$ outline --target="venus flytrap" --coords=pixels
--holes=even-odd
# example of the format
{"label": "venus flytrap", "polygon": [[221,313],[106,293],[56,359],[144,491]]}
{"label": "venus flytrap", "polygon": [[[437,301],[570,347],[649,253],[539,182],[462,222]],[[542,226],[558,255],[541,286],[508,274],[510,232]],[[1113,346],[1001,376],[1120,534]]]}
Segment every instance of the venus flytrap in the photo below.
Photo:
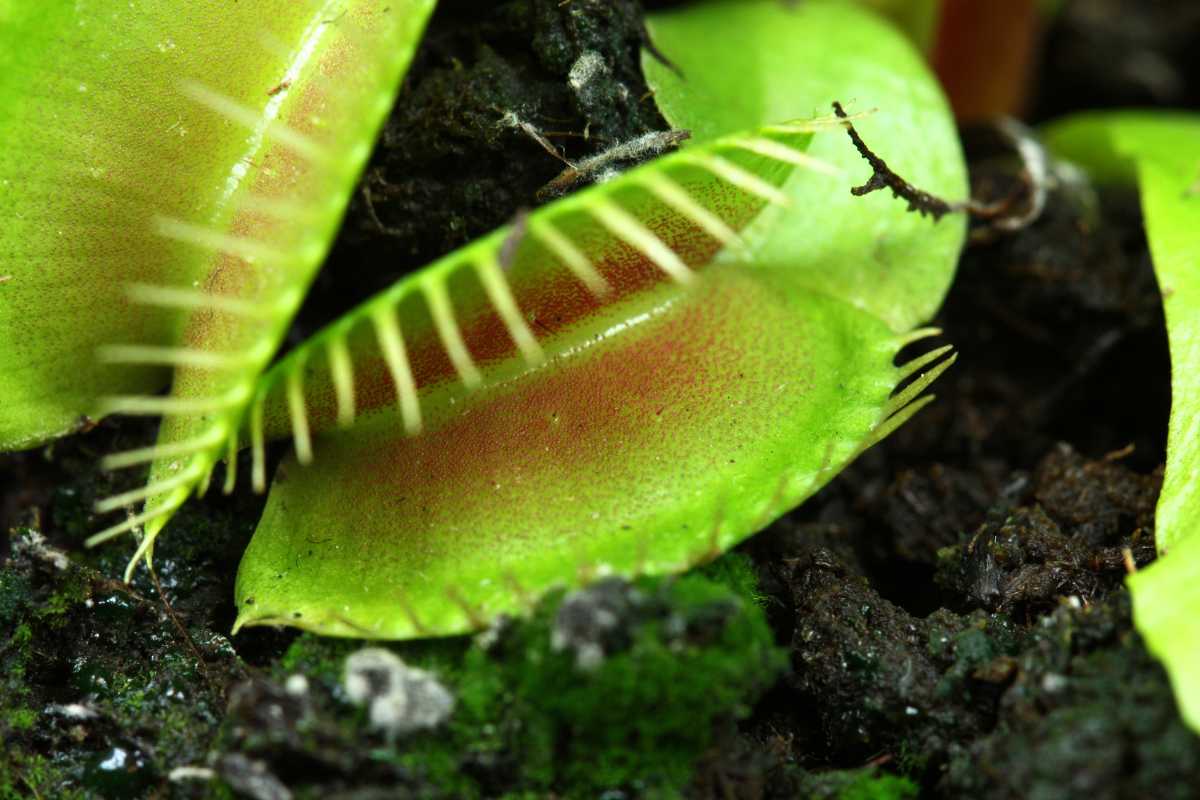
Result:
{"label": "venus flytrap", "polygon": [[[862,225],[863,200],[849,198],[847,172],[863,167],[835,118],[777,125],[750,115],[760,129],[737,134],[724,103],[680,104],[676,93],[719,92],[700,70],[679,87],[657,85],[663,112],[691,113],[699,142],[530,214],[519,230],[500,230],[411,276],[331,325],[271,369],[249,420],[256,476],[261,474],[262,440],[291,433],[297,455],[284,462],[237,579],[238,624],[291,624],[334,635],[397,638],[458,633],[525,608],[552,585],[578,585],[601,575],[674,572],[716,556],[793,507],[930,400],[917,397],[950,362],[946,346],[897,368],[892,361],[903,345],[936,332],[914,327],[942,296],[963,236],[961,218],[936,227],[882,198],[868,198],[871,224]],[[941,191],[962,196],[963,171],[948,114],[915,53],[863,11],[831,5],[794,13],[754,3],[699,8],[698,38],[713,41],[711,24],[784,37],[800,53],[806,36],[862,36],[924,95],[911,109],[912,127],[889,139],[889,157]],[[870,96],[881,67],[856,71],[835,57],[830,72]],[[919,161],[918,142],[947,143],[936,166]],[[831,86],[810,87],[814,105],[829,106]],[[789,106],[780,94],[756,112],[764,116]],[[792,88],[792,71],[757,76]],[[844,171],[811,154],[818,150],[846,166]]]}
{"label": "venus flytrap", "polygon": [[[599,575],[677,572],[720,553],[795,505],[927,401],[912,401],[950,361],[941,361],[905,392],[889,397],[896,384],[947,354],[945,348],[902,368],[891,363],[903,344],[930,331],[901,336],[845,303],[789,287],[784,273],[759,265],[737,236],[770,204],[789,202],[778,188],[795,172],[815,172],[804,150],[811,136],[842,136],[836,119],[773,126],[674,153],[531,213],[506,269],[498,256],[513,232],[503,229],[431,265],[346,315],[277,364],[264,380],[250,423],[256,474],[261,470],[262,438],[292,431],[297,456],[284,464],[238,576],[239,624],[292,624],[331,634],[400,638],[461,632],[514,612],[555,584],[575,584]],[[341,422],[348,429],[322,436]]]}
{"label": "venus flytrap", "polygon": [[[103,262],[139,314],[166,314],[154,336],[135,336],[121,326],[106,332],[102,358],[134,374],[159,366],[175,370],[171,395],[152,395],[153,380],[106,383],[109,411],[165,416],[157,444],[107,458],[111,469],[152,465],[148,484],[100,502],[99,511],[128,510],[129,517],[92,537],[93,544],[145,528],[131,570],[188,495],[206,489],[217,459],[226,458],[225,491],[235,487],[238,449],[249,447],[252,486],[266,488],[266,441],[290,436],[296,451],[280,470],[237,582],[238,625],[286,623],[331,634],[397,638],[460,632],[521,609],[554,584],[581,584],[598,575],[674,572],[719,554],[797,504],[930,400],[918,396],[951,362],[946,346],[898,367],[892,361],[904,345],[937,332],[916,327],[940,302],[962,240],[963,220],[922,221],[882,197],[848,198],[849,172],[863,168],[835,118],[803,119],[841,95],[891,110],[861,122],[894,166],[939,195],[963,195],[963,167],[945,104],[919,58],[896,33],[851,5],[813,2],[791,12],[772,2],[701,6],[676,38],[666,17],[653,20],[673,58],[693,57],[686,30],[712,43],[734,23],[761,46],[724,48],[711,65],[685,63],[689,82],[672,85],[647,67],[676,144],[689,129],[697,140],[672,154],[546,206],[412,275],[327,327],[261,376],[318,266],[433,1],[359,2],[284,4],[269,21],[284,28],[237,27],[257,48],[235,56],[257,79],[207,80],[204,64],[227,55],[219,39],[190,41],[191,62],[133,79],[170,85],[169,99],[221,144],[178,176],[147,152],[142,173],[171,175],[182,206],[150,200],[114,218],[141,236],[118,254],[148,258],[149,270],[122,272],[119,257]],[[121,237],[89,231],[80,241],[104,257]],[[36,149],[27,119],[14,128]],[[38,194],[27,207],[58,209]],[[108,39],[81,41],[102,54]],[[27,230],[12,242],[40,241]],[[97,389],[79,393],[90,408]]]}

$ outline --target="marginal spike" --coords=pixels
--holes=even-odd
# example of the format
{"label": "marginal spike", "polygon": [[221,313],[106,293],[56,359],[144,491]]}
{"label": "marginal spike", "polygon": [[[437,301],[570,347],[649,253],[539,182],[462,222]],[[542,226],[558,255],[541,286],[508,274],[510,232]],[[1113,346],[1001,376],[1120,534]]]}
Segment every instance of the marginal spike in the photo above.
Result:
{"label": "marginal spike", "polygon": [[263,426],[265,391],[261,388],[256,394],[251,406],[250,415],[250,433],[252,452],[252,488],[257,493],[263,493],[266,488],[265,465],[265,440]]}
{"label": "marginal spike", "polygon": [[384,358],[395,386],[406,433],[411,436],[419,433],[422,427],[419,400],[402,333],[394,311],[390,305],[386,305],[372,312],[371,317]]}
{"label": "marginal spike", "polygon": [[530,235],[544,243],[563,264],[599,299],[605,299],[612,291],[609,284],[592,263],[576,246],[544,217],[529,218],[528,229]]}
{"label": "marginal spike", "polygon": [[723,245],[740,246],[740,237],[718,216],[701,204],[677,183],[664,175],[646,170],[639,179],[647,189],[676,211],[693,222],[710,236]]}
{"label": "marginal spike", "polygon": [[935,327],[925,327],[912,330],[894,340],[894,346],[897,351],[910,344],[928,338],[941,335],[943,333],[942,329]]}
{"label": "marginal spike", "polygon": [[227,439],[226,464],[226,471],[225,482],[223,486],[223,494],[228,495],[232,493],[236,487],[239,435],[234,431]]}
{"label": "marginal spike", "polygon": [[922,409],[935,400],[935,395],[927,395],[915,401],[910,403],[875,427],[864,441],[857,451],[859,454],[885,439]]}
{"label": "marginal spike", "polygon": [[177,489],[164,501],[159,506],[158,510],[141,515],[150,518],[146,520],[147,528],[139,543],[137,548],[127,564],[124,574],[124,579],[126,583],[130,582],[133,572],[140,561],[144,559],[149,568],[151,564],[151,556],[157,532],[171,515],[188,499],[190,492],[188,486]]}
{"label": "marginal spike", "polygon": [[674,251],[632,215],[610,200],[601,198],[590,205],[589,209],[612,233],[632,246],[647,257],[672,278],[681,284],[689,284],[695,276]]}
{"label": "marginal spike", "polygon": [[246,385],[238,385],[222,396],[207,398],[192,398],[165,396],[115,396],[101,400],[101,408],[104,414],[120,414],[132,416],[162,416],[215,413],[233,408],[244,402],[247,392]]}
{"label": "marginal spike", "polygon": [[327,354],[337,402],[338,426],[345,428],[353,424],[356,410],[355,403],[353,365],[343,334],[333,336],[327,347]]}
{"label": "marginal spike", "polygon": [[212,352],[199,349],[140,345],[111,345],[99,347],[98,356],[100,360],[107,363],[128,364],[146,364],[207,369],[239,369],[251,363],[251,357],[245,354],[235,354]]}
{"label": "marginal spike", "polygon": [[773,140],[761,137],[737,137],[728,141],[731,146],[769,158],[786,163],[829,175],[838,176],[844,173],[839,167]]}
{"label": "marginal spike", "polygon": [[730,184],[769,203],[785,206],[790,205],[790,198],[778,188],[746,170],[721,157],[709,154],[685,151],[679,155],[684,160],[708,171]]}
{"label": "marginal spike", "polygon": [[104,470],[114,470],[126,468],[162,459],[186,456],[209,449],[219,443],[225,434],[224,424],[219,423],[202,435],[191,439],[167,444],[158,444],[106,456],[100,464]]}
{"label": "marginal spike", "polygon": [[[134,553],[127,564],[123,577],[125,584],[131,581],[133,573],[140,561],[144,558],[147,562],[147,566],[150,567],[150,556],[156,536],[151,535],[144,535],[138,545]],[[186,498],[186,491],[184,495]]]}
{"label": "marginal spike", "polygon": [[937,360],[947,353],[953,350],[953,345],[945,345],[913,359],[900,366],[900,373],[898,377],[898,382],[902,382],[914,374],[927,365]]}
{"label": "marginal spike", "polygon": [[98,513],[105,514],[120,508],[167,492],[180,486],[191,483],[199,475],[203,468],[203,463],[195,461],[176,476],[158,481],[139,488],[105,498],[96,502],[93,509]]}
{"label": "marginal spike", "polygon": [[88,538],[85,542],[85,546],[90,548],[104,543],[145,523],[163,516],[169,513],[184,502],[180,499],[173,507],[169,504],[155,507],[155,509],[131,516],[124,521],[99,532]]}
{"label": "marginal spike", "polygon": [[195,494],[198,498],[202,498],[206,495],[211,482],[212,474],[215,467],[215,461],[210,458],[207,458],[202,461],[194,462],[202,465],[203,469],[199,479],[195,484]]}
{"label": "marginal spike", "polygon": [[525,320],[513,296],[507,280],[494,254],[489,252],[479,257],[475,262],[475,267],[485,291],[518,348],[529,365],[536,366],[544,361],[544,353]]}
{"label": "marginal spike", "polygon": [[329,153],[309,137],[276,119],[265,118],[264,114],[240,103],[195,81],[184,81],[179,84],[182,93],[211,110],[247,128],[255,135],[269,137],[278,141],[297,154],[315,163],[322,164],[330,162]]}
{"label": "marginal spike", "polygon": [[132,302],[163,307],[191,309],[207,309],[240,316],[253,317],[270,317],[275,315],[275,310],[267,306],[236,298],[210,294],[200,290],[139,284],[130,284],[127,290],[127,295]]}
{"label": "marginal spike", "polygon": [[450,360],[466,388],[473,389],[482,383],[482,375],[469,353],[456,320],[444,283],[435,275],[421,283],[421,289],[426,298],[436,330]]}
{"label": "marginal spike", "polygon": [[303,393],[303,375],[305,361],[302,357],[288,372],[286,378],[286,396],[294,439],[296,456],[299,463],[306,465],[313,461],[310,432]]}
{"label": "marginal spike", "polygon": [[155,231],[165,237],[199,247],[233,255],[249,263],[281,264],[288,260],[287,255],[277,249],[252,238],[228,234],[218,229],[201,226],[166,217],[158,216],[154,218]]}
{"label": "marginal spike", "polygon": [[882,418],[886,419],[899,412],[907,406],[957,360],[959,354],[955,353],[918,377],[911,383],[889,399],[883,411]]}

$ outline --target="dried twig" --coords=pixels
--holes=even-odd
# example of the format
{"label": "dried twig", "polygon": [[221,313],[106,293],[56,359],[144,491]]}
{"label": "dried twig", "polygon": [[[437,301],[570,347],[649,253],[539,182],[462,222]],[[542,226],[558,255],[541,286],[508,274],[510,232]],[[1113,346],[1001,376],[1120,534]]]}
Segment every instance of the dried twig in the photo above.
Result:
{"label": "dried twig", "polygon": [[873,173],[866,183],[851,188],[851,193],[856,196],[862,196],[883,188],[891,189],[894,196],[908,201],[908,211],[916,211],[923,216],[930,215],[936,221],[946,214],[968,209],[962,204],[953,204],[922,190],[918,189],[889,168],[885,161],[874,153],[864,142],[849,119],[840,102],[834,101],[833,106],[835,113],[842,122],[856,149],[872,168]]}
{"label": "dried twig", "polygon": [[148,563],[147,570],[160,601],[168,617],[195,659],[198,668],[205,680],[214,691],[218,688],[210,675],[205,662],[205,658],[181,620],[176,613],[165,593],[153,565]]}
{"label": "dried twig", "polygon": [[520,117],[516,112],[510,110],[504,112],[497,125],[501,127],[506,127],[519,130],[535,142],[551,156],[567,165],[569,168],[574,166],[571,161],[565,158],[557,148],[547,140],[545,136],[536,126]]}
{"label": "dried twig", "polygon": [[1030,212],[1019,216],[1005,217],[1010,213],[1014,198],[1008,197],[994,203],[983,203],[970,199],[959,202],[950,202],[914,186],[889,167],[886,162],[866,145],[840,103],[835,100],[833,107],[836,115],[842,122],[856,149],[872,168],[872,175],[864,184],[850,188],[854,196],[862,196],[881,189],[890,189],[894,196],[908,202],[908,210],[931,216],[935,222],[947,214],[964,212],[978,219],[988,220],[994,229],[1012,231],[1025,227],[1037,218],[1044,204],[1045,164],[1044,154],[1023,143],[1014,127],[1001,131],[1012,140],[1024,162],[1033,193]]}

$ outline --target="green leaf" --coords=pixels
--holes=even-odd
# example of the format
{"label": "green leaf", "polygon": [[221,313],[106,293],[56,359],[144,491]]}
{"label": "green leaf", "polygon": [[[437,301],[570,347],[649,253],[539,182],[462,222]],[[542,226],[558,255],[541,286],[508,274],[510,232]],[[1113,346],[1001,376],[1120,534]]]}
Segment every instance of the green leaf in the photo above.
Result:
{"label": "green leaf", "polygon": [[102,415],[101,396],[157,390],[170,378],[163,365],[141,363],[111,364],[97,358],[96,346],[111,343],[164,348],[175,339],[178,321],[174,312],[133,303],[126,292],[131,282],[188,286],[204,272],[201,260],[189,247],[157,234],[156,218],[205,220],[220,210],[229,165],[246,155],[246,135],[180,92],[180,81],[194,79],[243,102],[263,100],[282,75],[280,58],[264,58],[263,35],[290,32],[292,2],[225,4],[161,2],[79,2],[0,3],[0,280],[0,450],[29,447],[72,430]]}
{"label": "green leaf", "polygon": [[1077,115],[1052,125],[1045,133],[1047,142],[1057,154],[1081,164],[1100,182],[1138,184],[1150,251],[1163,300],[1170,351],[1172,404],[1168,434],[1166,472],[1156,512],[1156,543],[1161,557],[1127,580],[1134,597],[1135,621],[1149,648],[1166,663],[1184,716],[1192,727],[1200,731],[1200,624],[1196,612],[1200,602],[1200,434],[1200,115],[1129,111]]}
{"label": "green leaf", "polygon": [[[954,201],[967,195],[965,167],[953,119],[939,87],[922,58],[902,35],[870,12],[849,4],[816,0],[788,7],[774,0],[729,0],[650,15],[648,27],[657,48],[680,69],[682,77],[646,53],[642,62],[660,110],[673,126],[691,129],[696,141],[776,120],[825,112],[838,99],[852,112],[871,112],[855,126],[893,169],[920,188]],[[862,198],[850,195],[847,182],[861,183],[871,173],[846,137],[821,137],[809,153],[844,170],[846,175],[821,177],[797,175],[785,189],[793,201],[790,207],[763,217],[748,237],[754,244],[756,261],[786,270],[793,280],[811,290],[828,293],[876,316],[900,332],[932,317],[949,287],[965,233],[965,218],[951,216],[934,226],[882,192]],[[831,266],[853,262],[853,268]]]}
{"label": "green leaf", "polygon": [[[931,332],[897,331],[869,307],[899,308],[896,284],[873,279],[871,296],[840,297],[807,276],[828,271],[850,279],[879,270],[875,258],[863,260],[853,225],[843,252],[830,243],[784,255],[768,248],[777,226],[796,226],[819,240],[824,213],[777,213],[781,205],[849,196],[849,178],[830,182],[809,155],[849,147],[839,123],[825,119],[810,142],[805,126],[773,125],[745,134],[702,133],[702,142],[532,213],[521,233],[505,228],[435,263],[337,321],[270,371],[254,441],[292,430],[300,456],[281,465],[264,515],[240,567],[236,592],[239,624],[290,624],[333,635],[397,638],[458,633],[521,610],[553,585],[577,585],[599,575],[675,572],[713,557],[787,512],[929,400],[915,398],[951,361],[931,366],[949,347],[898,368],[892,361],[904,344]],[[935,261],[940,273],[952,267],[953,253],[938,250],[889,264],[901,272]],[[931,126],[952,130],[944,104],[928,110]],[[888,42],[905,44],[887,28],[851,11]],[[856,203],[843,212],[871,217],[877,204]],[[928,371],[893,398],[894,387],[927,367]],[[902,209],[894,218],[902,230],[912,225]],[[936,98],[926,72],[913,75]],[[950,237],[961,242],[961,221],[954,221]],[[921,219],[927,237],[943,229]],[[923,292],[941,297],[941,280]]]}
{"label": "green leaf", "polygon": [[[145,487],[101,501],[99,511],[116,511],[145,500],[145,508],[91,537],[94,545],[144,525],[146,533],[132,563],[151,553],[155,537],[174,511],[198,488],[205,488],[217,459],[238,448],[237,434],[259,377],[274,353],[333,240],[345,208],[414,51],[435,0],[325,0],[321,2],[278,1],[237,5],[244,15],[234,38],[213,34],[191,44],[192,62],[160,68],[152,77],[174,91],[187,123],[218,129],[232,144],[204,152],[205,179],[179,189],[202,213],[187,205],[177,213],[159,208],[130,224],[144,226],[186,253],[194,267],[191,281],[160,279],[136,293],[145,304],[188,309],[172,347],[149,347],[126,341],[110,341],[109,352],[131,363],[153,362],[175,368],[170,396],[127,393],[105,401],[108,410],[133,415],[164,415],[156,446],[110,458],[109,465],[131,466],[151,461],[150,477]],[[227,11],[222,5],[195,4],[207,10],[189,24],[223,28]],[[153,4],[159,24],[155,34],[164,42],[182,22],[171,20],[166,4]],[[212,69],[215,63],[244,67],[244,72]],[[119,117],[122,109],[107,108],[106,116]],[[132,94],[125,105],[143,102]],[[111,36],[127,35],[118,25]],[[87,17],[99,27],[104,19]]]}

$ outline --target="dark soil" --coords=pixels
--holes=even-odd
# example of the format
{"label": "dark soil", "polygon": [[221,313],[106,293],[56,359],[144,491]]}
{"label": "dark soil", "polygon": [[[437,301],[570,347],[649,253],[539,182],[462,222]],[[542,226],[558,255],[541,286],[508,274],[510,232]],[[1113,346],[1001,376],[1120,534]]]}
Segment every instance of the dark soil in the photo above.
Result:
{"label": "dark soil", "polygon": [[[0,695],[0,797],[415,797],[672,796],[643,775],[659,769],[694,797],[747,798],[1102,798],[1191,797],[1200,781],[1200,741],[1180,721],[1165,674],[1133,631],[1124,575],[1154,558],[1153,530],[1169,403],[1167,346],[1160,304],[1133,197],[1097,197],[1087,184],[1054,187],[1039,221],[1017,233],[988,237],[968,250],[938,323],[962,355],[936,388],[940,399],[799,509],[694,579],[603,585],[578,597],[550,599],[532,620],[502,627],[483,641],[458,640],[395,649],[449,681],[459,694],[455,720],[443,734],[392,743],[348,705],[340,665],[359,644],[254,628],[229,640],[233,574],[263,502],[249,494],[190,503],[157,552],[154,577],[141,570],[129,588],[116,582],[129,551],[117,547],[85,552],[80,543],[95,526],[90,502],[113,487],[95,466],[101,454],[151,437],[149,427],[113,422],[36,452],[0,457]],[[443,0],[296,338],[397,277],[530,208],[563,165],[522,129],[501,122],[510,111],[572,159],[648,131],[665,129],[640,74],[641,8],[637,1],[477,3]],[[1130,3],[1119,27],[1100,23],[1087,2],[1070,3],[1049,36],[1036,117],[1130,100],[1198,105],[1179,39],[1200,20],[1166,3]],[[1016,181],[1012,162],[980,148],[969,159],[978,193],[997,192]],[[572,65],[585,51],[601,52],[612,73],[606,86],[580,95],[566,83]],[[1132,37],[1157,60],[1153,81],[1135,66],[1106,68]],[[687,664],[672,656],[682,640],[707,648]],[[592,647],[607,666],[590,676],[578,668]]]}

